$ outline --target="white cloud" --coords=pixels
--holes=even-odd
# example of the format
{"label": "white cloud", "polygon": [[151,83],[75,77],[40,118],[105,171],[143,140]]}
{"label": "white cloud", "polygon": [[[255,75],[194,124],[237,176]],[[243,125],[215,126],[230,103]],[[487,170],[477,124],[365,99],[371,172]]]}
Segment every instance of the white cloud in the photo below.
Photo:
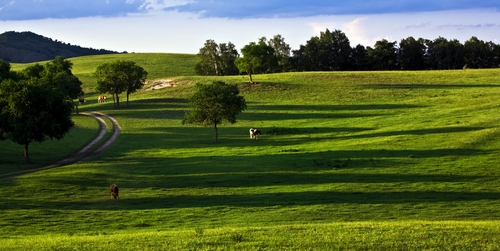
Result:
{"label": "white cloud", "polygon": [[370,20],[366,17],[360,17],[344,24],[345,32],[350,41],[352,46],[356,46],[358,44],[366,45],[370,45],[373,41],[370,39],[368,33],[367,35],[366,23]]}
{"label": "white cloud", "polygon": [[0,7],[0,11],[1,11],[6,8],[7,8],[12,5],[15,4],[15,1],[11,1],[1,6]]}
{"label": "white cloud", "polygon": [[440,29],[455,29],[461,31],[466,30],[485,29],[492,29],[499,28],[500,26],[500,24],[486,23],[482,24],[471,24],[467,25],[461,24],[452,24],[440,25],[435,28]]}
{"label": "white cloud", "polygon": [[338,25],[337,24],[333,22],[310,22],[309,25],[316,36],[319,36],[320,32],[324,32],[327,29],[331,30],[332,28],[330,27],[334,27]]}
{"label": "white cloud", "polygon": [[432,25],[432,22],[428,21],[429,22],[419,22],[406,26],[406,29],[413,29],[411,28],[419,29],[429,27]]}
{"label": "white cloud", "polygon": [[[173,7],[192,3],[195,1],[187,0],[145,0],[141,8],[144,9],[155,11],[163,10],[166,8]],[[133,0],[128,0],[131,1],[135,1]]]}

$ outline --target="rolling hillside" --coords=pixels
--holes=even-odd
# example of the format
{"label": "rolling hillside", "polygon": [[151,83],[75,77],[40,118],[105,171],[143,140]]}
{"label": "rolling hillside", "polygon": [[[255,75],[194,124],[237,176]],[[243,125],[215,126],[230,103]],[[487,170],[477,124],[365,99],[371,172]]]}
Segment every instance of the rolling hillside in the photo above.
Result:
{"label": "rolling hillside", "polygon": [[[69,59],[73,64],[72,73],[82,81],[85,94],[86,97],[94,95],[96,100],[98,93],[95,92],[96,81],[93,77],[93,74],[98,66],[106,62],[111,62],[117,60],[130,60],[136,62],[136,64],[144,68],[148,73],[147,80],[166,79],[181,76],[195,76],[196,74],[194,66],[199,59],[196,55],[192,54],[158,53],[129,53],[125,54],[112,54],[85,56],[70,58]],[[19,71],[34,63],[27,63],[25,64],[11,64],[11,69],[15,71]],[[45,62],[39,62],[43,64]]]}
{"label": "rolling hillside", "polygon": [[102,49],[83,48],[81,46],[69,44],[49,38],[30,32],[19,32],[11,31],[0,34],[0,59],[7,62],[14,63],[25,63],[49,60],[53,59],[57,56],[62,56],[68,58],[87,55],[114,54],[118,52]]}
{"label": "rolling hillside", "polygon": [[[0,181],[0,250],[236,250],[500,250],[500,181],[498,158],[500,151],[500,121],[497,115],[500,103],[500,70],[412,71],[370,72],[309,72],[254,75],[255,84],[247,84],[247,76],[203,77],[192,74],[195,55],[157,54],[122,54],[73,58],[74,73],[82,78],[88,95],[94,84],[90,75],[101,62],[122,57],[139,62],[155,78],[169,78],[183,86],[132,93],[129,108],[115,109],[111,102],[101,103],[91,100],[80,106],[80,112],[99,111],[116,118],[122,128],[117,141],[107,150],[85,161]],[[219,127],[219,144],[214,144],[214,127],[181,124],[189,99],[195,89],[193,83],[209,83],[215,80],[237,84],[249,107],[238,116],[236,124],[224,124]],[[96,136],[99,125],[87,116],[75,115],[76,128],[62,140],[33,145],[32,159],[42,163],[51,163],[73,152]],[[22,148],[9,142],[0,142],[0,175],[33,167],[23,163]],[[113,182],[120,187],[120,200],[110,200],[109,187]],[[249,140],[249,127],[261,129],[264,134],[257,140]]]}

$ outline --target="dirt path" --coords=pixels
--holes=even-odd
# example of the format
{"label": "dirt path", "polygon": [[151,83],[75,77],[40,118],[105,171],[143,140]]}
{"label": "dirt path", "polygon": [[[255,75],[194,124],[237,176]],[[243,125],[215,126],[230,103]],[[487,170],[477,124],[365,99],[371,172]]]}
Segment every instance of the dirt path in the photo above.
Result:
{"label": "dirt path", "polygon": [[[100,153],[111,145],[116,139],[121,132],[121,128],[117,121],[112,117],[106,114],[99,112],[92,112],[88,113],[81,113],[79,114],[90,116],[94,118],[99,122],[100,126],[100,132],[98,136],[80,150],[70,156],[58,161],[53,165],[46,167],[39,168],[30,170],[10,176],[4,177],[0,179],[8,179],[27,174],[58,167],[64,166],[78,162],[92,157]],[[111,137],[101,144],[97,149],[91,150],[91,148],[98,144],[103,138],[106,134],[108,130],[107,125],[102,117],[106,117],[112,122],[113,126],[113,133]]]}
{"label": "dirt path", "polygon": [[[112,117],[106,114],[99,112],[93,112],[89,113],[79,113],[83,115],[91,116],[97,120],[100,124],[100,134],[93,140],[78,152],[66,158],[61,160],[56,163],[59,166],[66,165],[78,162],[80,160],[84,160],[94,156],[98,154],[111,145],[116,139],[120,133],[121,129],[117,121]],[[92,151],[88,150],[99,142],[104,137],[107,132],[108,128],[105,122],[101,117],[107,117],[113,124],[113,132],[112,136],[99,147]]]}
{"label": "dirt path", "polygon": [[[99,118],[94,115],[96,114],[107,117],[112,123],[113,125],[113,132],[112,136],[97,149],[93,151],[87,156],[82,160],[85,160],[98,154],[110,146],[116,139],[120,133],[121,132],[121,128],[117,121],[112,117],[106,114],[99,112],[93,112],[92,116],[97,119],[97,118]],[[99,119],[102,121],[101,117]],[[106,127],[106,125],[103,126]]]}

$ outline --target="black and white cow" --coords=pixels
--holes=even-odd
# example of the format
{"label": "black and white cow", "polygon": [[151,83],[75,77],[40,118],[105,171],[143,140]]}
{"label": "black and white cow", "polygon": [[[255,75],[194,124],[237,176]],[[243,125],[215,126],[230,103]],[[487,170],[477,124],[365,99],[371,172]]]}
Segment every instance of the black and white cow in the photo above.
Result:
{"label": "black and white cow", "polygon": [[257,140],[259,134],[260,135],[261,135],[261,131],[257,129],[252,128],[251,127],[249,131],[250,135],[250,139],[254,139]]}

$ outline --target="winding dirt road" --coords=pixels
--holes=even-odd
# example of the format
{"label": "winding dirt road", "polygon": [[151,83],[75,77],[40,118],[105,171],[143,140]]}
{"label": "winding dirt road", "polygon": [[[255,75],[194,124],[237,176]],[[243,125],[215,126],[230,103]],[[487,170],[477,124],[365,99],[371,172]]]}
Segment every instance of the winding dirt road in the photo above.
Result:
{"label": "winding dirt road", "polygon": [[[121,132],[121,128],[116,120],[112,117],[106,114],[99,112],[93,112],[89,113],[79,113],[83,115],[91,116],[97,120],[100,124],[100,134],[93,140],[79,151],[76,153],[68,157],[57,162],[56,165],[61,166],[70,164],[75,163],[81,160],[85,160],[98,154],[111,145],[116,139]],[[113,132],[112,136],[96,149],[91,151],[90,149],[100,141],[101,141],[104,136],[107,132],[108,128],[105,122],[101,117],[106,117],[112,122],[113,126]]]}
{"label": "winding dirt road", "polygon": [[[32,173],[39,171],[63,166],[75,163],[92,157],[100,153],[111,145],[116,139],[121,132],[121,128],[117,121],[112,117],[106,114],[99,112],[92,112],[88,113],[81,113],[79,114],[90,116],[94,118],[99,122],[100,126],[100,132],[98,136],[80,150],[70,156],[58,161],[54,164],[47,167],[29,170],[28,171],[5,177],[0,177],[0,180],[4,179],[8,179],[27,174]],[[102,117],[106,117],[112,122],[113,126],[113,132],[111,137],[104,142],[101,142],[99,147],[92,150],[91,149],[99,143],[107,133],[108,129],[107,125]]]}

